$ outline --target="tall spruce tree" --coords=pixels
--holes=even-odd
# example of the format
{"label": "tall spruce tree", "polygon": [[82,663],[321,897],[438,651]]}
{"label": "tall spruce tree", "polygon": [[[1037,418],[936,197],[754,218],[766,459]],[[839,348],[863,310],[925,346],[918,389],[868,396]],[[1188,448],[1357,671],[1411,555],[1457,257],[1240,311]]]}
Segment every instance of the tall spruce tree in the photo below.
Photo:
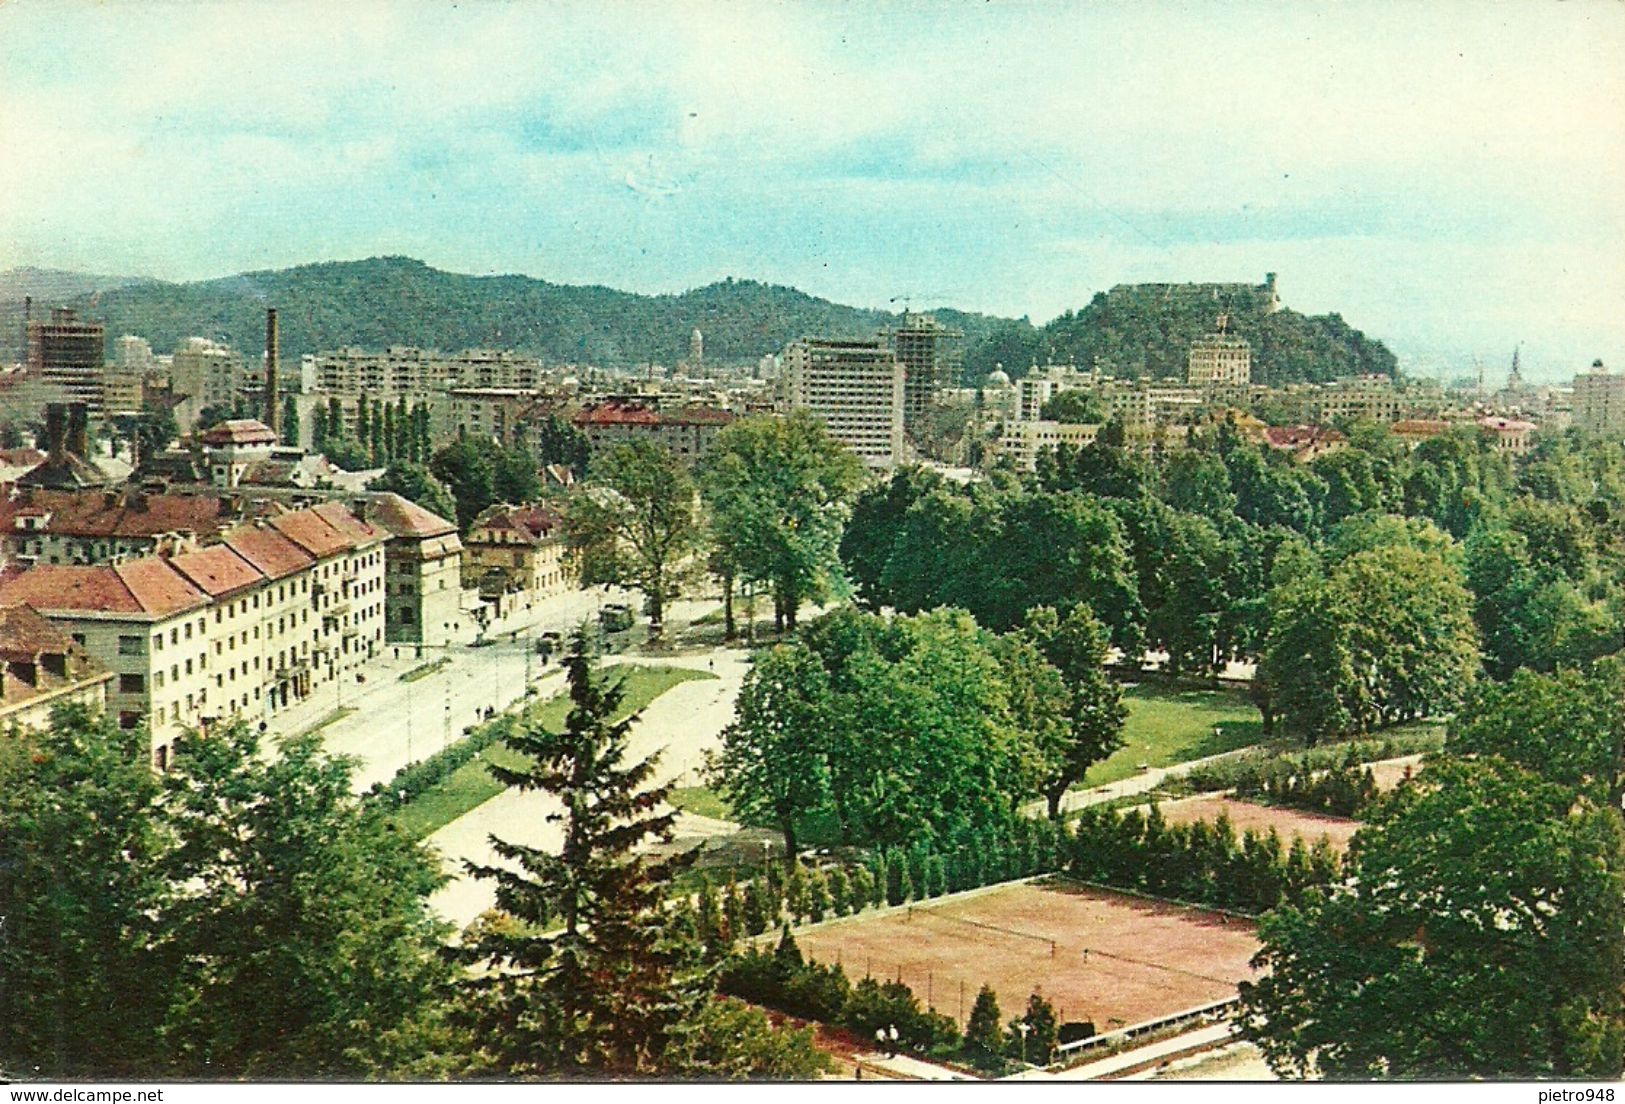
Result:
{"label": "tall spruce tree", "polygon": [[572,706],[561,733],[536,725],[518,726],[504,742],[525,761],[518,769],[490,768],[509,787],[551,795],[562,808],[550,817],[563,829],[562,849],[531,847],[492,838],[497,855],[518,867],[469,865],[472,874],[497,881],[498,904],[521,924],[482,932],[469,948],[471,958],[490,967],[473,985],[472,1018],[478,1044],[502,1074],[519,1077],[596,1076],[629,1077],[661,1074],[679,1063],[685,1025],[693,1021],[707,993],[691,971],[695,949],[676,936],[661,906],[665,885],[686,859],[645,860],[634,852],[646,839],[669,841],[675,814],[665,803],[670,786],[646,787],[655,770],[655,757],[622,763],[636,715],[614,722],[623,693],[619,682],[596,673],[587,633],[578,629],[565,662]]}

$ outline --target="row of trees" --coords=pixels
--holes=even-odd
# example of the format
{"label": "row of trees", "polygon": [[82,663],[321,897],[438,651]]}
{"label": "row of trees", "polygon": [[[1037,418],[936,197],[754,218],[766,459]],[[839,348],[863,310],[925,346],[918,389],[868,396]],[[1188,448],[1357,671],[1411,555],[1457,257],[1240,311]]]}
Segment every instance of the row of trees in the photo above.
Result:
{"label": "row of trees", "polygon": [[1623,724],[1617,707],[1625,682],[1619,662],[1611,660],[1587,672],[1517,673],[1505,683],[1478,686],[1451,726],[1446,754],[1415,781],[1372,805],[1349,853],[1347,878],[1268,915],[1260,926],[1262,979],[1243,988],[1251,1034],[1279,1073],[1336,1077],[1619,1077],[1625,1060],[1625,833],[1619,810]]}
{"label": "row of trees", "polygon": [[612,724],[621,691],[597,672],[579,634],[568,664],[573,707],[563,732],[516,728],[505,739],[518,767],[500,773],[508,784],[549,794],[562,805],[563,850],[497,844],[512,865],[474,871],[496,881],[502,916],[475,925],[448,956],[445,929],[428,911],[427,895],[443,881],[436,859],[351,794],[349,763],[321,756],[313,736],[283,742],[273,760],[246,727],[180,737],[171,769],[159,778],[145,766],[144,735],[73,710],[59,713],[49,732],[0,741],[0,1068],[38,1076],[384,1078],[579,1076],[812,1077],[826,1065],[805,1031],[776,1028],[759,1012],[719,999],[687,909],[670,907],[667,881],[679,863],[645,863],[633,850],[648,838],[670,838],[664,788],[647,788],[652,762],[623,762],[629,720]]}
{"label": "row of trees", "polygon": [[758,655],[740,693],[735,720],[723,733],[723,746],[711,763],[711,777],[743,818],[776,826],[784,835],[787,856],[796,854],[804,824],[831,822],[840,843],[870,846],[899,846],[923,839],[942,847],[1006,822],[1022,799],[1043,795],[1057,817],[1061,795],[1093,764],[1118,747],[1125,714],[1118,688],[1103,672],[1107,635],[1085,606],[1076,606],[1064,620],[1047,608],[1033,610],[1021,629],[995,637],[962,611],[945,610],[892,620],[843,608],[809,625],[798,640]]}
{"label": "row of trees", "polygon": [[831,438],[818,421],[800,413],[785,419],[744,418],[721,430],[694,474],[662,447],[642,440],[620,445],[595,464],[593,481],[571,500],[566,517],[566,540],[583,586],[606,583],[633,587],[643,592],[654,632],[663,623],[665,606],[674,597],[685,574],[703,563],[723,582],[727,636],[734,636],[733,595],[740,582],[760,586],[771,592],[778,628],[793,628],[802,605],[821,601],[844,588],[836,548],[862,473],[856,459]]}
{"label": "row of trees", "polygon": [[1410,449],[1377,426],[1354,426],[1349,447],[1300,465],[1223,424],[1193,431],[1190,448],[1146,456],[1108,434],[1091,446],[1047,451],[1030,479],[999,473],[969,488],[909,470],[860,494],[840,546],[844,566],[865,605],[908,612],[958,604],[995,629],[1018,624],[1029,606],[1087,604],[1109,625],[1113,643],[1129,655],[1158,650],[1171,674],[1214,674],[1231,660],[1258,660],[1260,701],[1267,723],[1278,716],[1310,739],[1363,732],[1402,719],[1450,710],[1481,665],[1498,678],[1523,665],[1545,670],[1606,655],[1625,640],[1619,550],[1625,516],[1625,449],[1551,436],[1515,465],[1471,428],[1455,430]]}
{"label": "row of trees", "polygon": [[404,397],[394,402],[372,398],[364,394],[357,399],[352,432],[340,399],[335,396],[316,408],[312,431],[313,447],[342,469],[353,470],[386,466],[397,461],[421,464],[427,462],[432,452],[428,407],[421,402],[409,408]]}

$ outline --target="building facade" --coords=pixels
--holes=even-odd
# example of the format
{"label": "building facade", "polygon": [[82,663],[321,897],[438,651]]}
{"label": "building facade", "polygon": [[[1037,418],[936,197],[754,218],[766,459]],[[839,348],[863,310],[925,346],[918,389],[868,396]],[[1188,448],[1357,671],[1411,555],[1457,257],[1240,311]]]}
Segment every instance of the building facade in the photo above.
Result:
{"label": "building facade", "polygon": [[329,685],[351,680],[383,644],[385,535],[336,502],[286,513],[231,530],[216,546],[104,564],[35,566],[0,583],[0,605],[29,604],[113,674],[107,693],[108,708],[125,728],[148,722],[155,766],[167,767],[176,737],[184,731],[235,718],[262,720]]}
{"label": "building facade", "polygon": [[385,550],[385,638],[388,642],[442,646],[452,642],[461,626],[462,548],[455,523],[437,516],[393,492],[371,495],[356,507],[369,523],[388,534]]}
{"label": "building facade", "polygon": [[879,341],[844,341],[807,338],[789,344],[783,354],[786,393],[789,410],[804,410],[823,423],[831,435],[869,467],[886,469],[903,461],[909,379],[904,364]]}
{"label": "building facade", "polygon": [[583,407],[572,416],[571,423],[584,435],[593,455],[634,440],[646,440],[665,448],[681,461],[692,463],[705,453],[717,434],[735,419],[731,412],[711,407],[693,406],[664,409],[643,402],[612,399]]}
{"label": "building facade", "polygon": [[93,417],[99,416],[103,408],[102,372],[105,358],[105,328],[99,323],[81,322],[76,311],[64,308],[52,309],[49,320],[30,320],[27,324],[27,363],[29,376],[35,380],[46,401],[84,403]]}
{"label": "building facade", "polygon": [[20,730],[42,730],[50,724],[52,711],[60,706],[78,704],[97,714],[105,711],[108,685],[114,676],[47,620],[27,606],[0,607],[0,735]]}
{"label": "building facade", "polygon": [[1625,375],[1612,374],[1598,359],[1589,371],[1576,374],[1572,383],[1572,424],[1583,432],[1598,436],[1619,436],[1625,433]]}
{"label": "building facade", "polygon": [[536,601],[568,591],[571,581],[564,562],[563,523],[560,515],[544,506],[496,504],[484,510],[474,519],[463,542],[462,578],[471,586],[478,587],[481,598],[499,617],[517,608],[530,608]]}

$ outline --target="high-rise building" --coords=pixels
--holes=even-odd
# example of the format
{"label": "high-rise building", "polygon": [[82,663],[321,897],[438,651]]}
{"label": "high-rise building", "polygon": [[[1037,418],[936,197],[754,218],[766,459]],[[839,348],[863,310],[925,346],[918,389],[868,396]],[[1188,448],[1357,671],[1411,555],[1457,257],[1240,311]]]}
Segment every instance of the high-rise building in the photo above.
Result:
{"label": "high-rise building", "polygon": [[43,394],[53,401],[83,402],[92,416],[99,415],[103,407],[102,372],[104,362],[105,330],[101,323],[80,322],[76,311],[64,308],[53,309],[49,321],[30,320],[27,324],[28,371],[41,386]]}
{"label": "high-rise building", "polygon": [[961,332],[944,327],[931,315],[905,312],[900,325],[889,334],[891,351],[905,370],[904,397],[904,428],[912,432],[927,416],[938,388],[957,383]]}
{"label": "high-rise building", "polygon": [[240,352],[201,337],[193,337],[185,340],[173,353],[170,372],[171,391],[186,398],[175,411],[180,430],[190,432],[205,407],[231,407],[236,404],[249,380],[245,358]]}
{"label": "high-rise building", "polygon": [[1573,424],[1583,432],[1600,436],[1615,436],[1625,433],[1625,375],[1611,374],[1600,359],[1595,361],[1589,371],[1576,374],[1573,380]]}
{"label": "high-rise building", "polygon": [[842,341],[807,338],[791,343],[783,353],[789,405],[792,410],[805,410],[821,420],[832,436],[871,467],[890,468],[902,460],[907,384],[906,370],[900,359],[879,341]]}

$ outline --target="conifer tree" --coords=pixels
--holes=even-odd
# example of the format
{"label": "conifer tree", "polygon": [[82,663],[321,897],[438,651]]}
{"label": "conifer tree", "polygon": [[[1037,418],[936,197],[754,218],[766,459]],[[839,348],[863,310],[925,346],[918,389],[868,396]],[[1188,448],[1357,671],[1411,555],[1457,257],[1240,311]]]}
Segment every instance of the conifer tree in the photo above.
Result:
{"label": "conifer tree", "polygon": [[1003,1065],[1000,1055],[1004,1042],[1000,1011],[995,992],[985,983],[977,994],[966,1028],[963,1044],[963,1053],[977,1068],[996,1069]]}
{"label": "conifer tree", "polygon": [[[646,839],[670,840],[674,811],[662,812],[670,786],[647,787],[655,766],[654,757],[622,763],[634,717],[613,721],[624,694],[619,683],[596,674],[585,628],[576,631],[565,663],[572,706],[561,733],[536,725],[517,726],[503,742],[526,761],[517,770],[491,766],[492,773],[507,786],[552,795],[562,806],[563,847],[559,853],[492,838],[496,854],[519,867],[469,865],[472,874],[497,881],[498,905],[527,926],[519,932],[485,932],[470,947],[470,957],[488,967],[471,1004],[476,1037],[499,1071],[508,1076],[633,1076],[657,1074],[668,1067],[668,1047],[679,1041],[684,1021],[695,1016],[705,991],[687,973],[694,951],[676,940],[661,906],[663,888],[687,857],[647,862],[634,852]],[[551,916],[558,916],[558,928],[543,931]]]}

